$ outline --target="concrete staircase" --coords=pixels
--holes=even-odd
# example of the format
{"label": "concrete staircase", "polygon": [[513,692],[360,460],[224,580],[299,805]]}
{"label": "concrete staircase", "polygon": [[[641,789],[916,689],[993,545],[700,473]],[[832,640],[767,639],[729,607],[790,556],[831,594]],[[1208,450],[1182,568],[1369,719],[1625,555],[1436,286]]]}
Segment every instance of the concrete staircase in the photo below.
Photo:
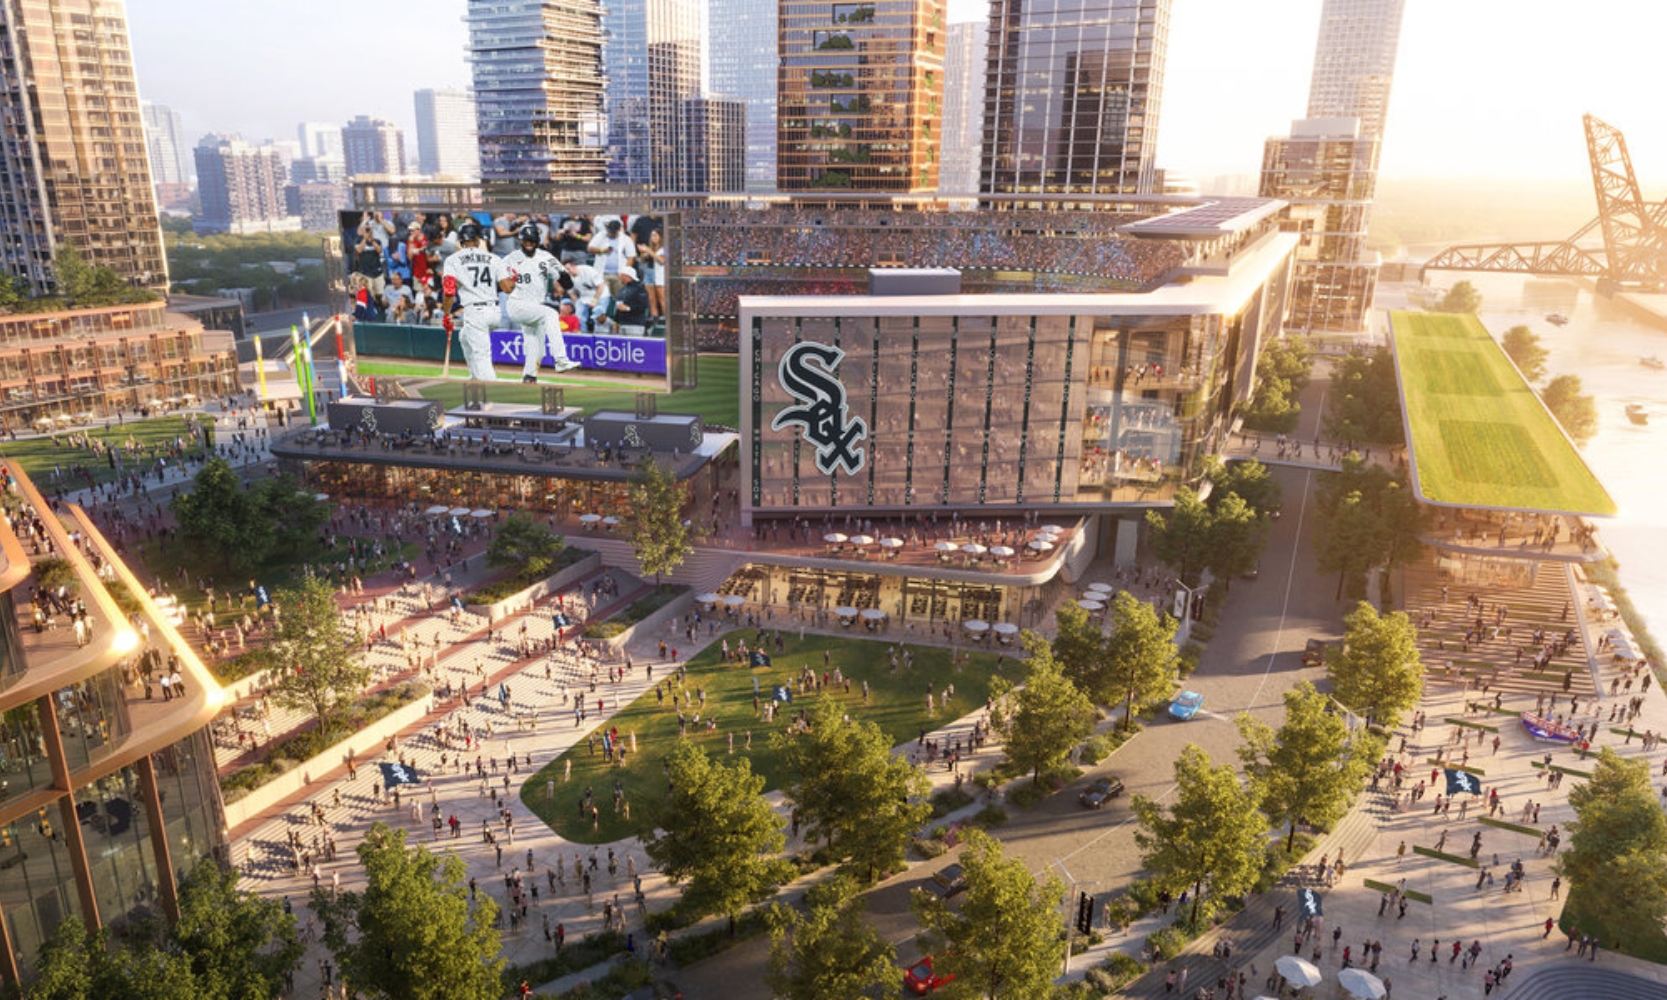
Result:
{"label": "concrete staircase", "polygon": [[1656,974],[1651,979],[1602,966],[1611,956],[1601,951],[1596,963],[1575,958],[1514,973],[1510,983],[1512,1000],[1567,1000],[1578,997],[1582,1000],[1658,1000],[1667,994],[1667,971],[1656,967],[1649,970]]}
{"label": "concrete staircase", "polygon": [[[662,582],[688,585],[697,593],[715,591],[726,579],[747,562],[746,552],[697,546],[688,558],[672,573],[662,578]],[[652,574],[643,573],[630,543],[622,537],[599,534],[574,534],[567,539],[572,546],[598,551],[605,565],[618,568],[652,582]]]}

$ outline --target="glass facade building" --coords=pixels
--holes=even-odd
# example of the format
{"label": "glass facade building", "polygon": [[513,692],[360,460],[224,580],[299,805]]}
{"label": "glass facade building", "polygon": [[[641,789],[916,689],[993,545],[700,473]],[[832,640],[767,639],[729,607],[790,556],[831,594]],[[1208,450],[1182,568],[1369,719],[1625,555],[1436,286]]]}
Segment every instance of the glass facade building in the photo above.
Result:
{"label": "glass facade building", "polygon": [[1312,119],[1352,117],[1359,120],[1361,137],[1382,140],[1385,125],[1405,0],[1324,0],[1311,80],[1307,117]]}
{"label": "glass facade building", "polygon": [[480,146],[481,176],[484,181],[598,184],[608,179],[602,67],[602,12],[599,0],[469,0],[466,16]]}
{"label": "glass facade building", "polygon": [[[224,818],[206,726],[224,703],[221,689],[94,526],[76,507],[55,515],[18,469],[7,467],[6,518],[0,525],[0,943],[4,943],[0,975],[14,984],[27,979],[42,943],[59,923],[74,915],[93,928],[115,928],[145,917],[178,918],[177,881],[202,857],[225,860]],[[63,615],[35,592],[33,560],[52,554],[67,560],[75,573],[71,590],[89,606],[91,625],[89,641],[79,644]],[[177,656],[186,694],[167,701],[146,699],[141,669],[152,649],[163,663]],[[105,584],[122,583],[138,609],[124,614]]]}
{"label": "glass facade building", "polygon": [[740,192],[746,189],[747,147],[747,104],[741,101],[708,96],[687,99],[682,104],[677,145],[681,164],[679,191],[709,193]]}
{"label": "glass facade building", "polygon": [[781,0],[778,25],[779,51],[777,186],[782,191],[930,192],[937,188],[943,87],[943,56],[947,33],[943,0],[867,0],[845,3]]}
{"label": "glass facade building", "polygon": [[461,179],[478,179],[480,161],[476,107],[473,93],[465,89],[423,89],[415,91],[413,100],[416,122],[419,172],[427,176],[443,176]]}
{"label": "glass facade building", "polygon": [[1051,507],[1077,509],[1161,503],[1197,475],[1201,456],[1218,450],[1235,404],[1249,397],[1258,345],[1281,331],[1294,236],[1271,232],[1243,251],[1231,275],[1195,278],[1141,295],[933,295],[741,299],[743,517],[860,510],[905,513],[926,509],[1005,512]]}
{"label": "glass facade building", "polygon": [[108,267],[127,282],[166,291],[168,278],[123,4],[118,0],[33,0],[0,4],[0,172],[0,269],[27,282],[33,295],[49,294],[56,285],[50,264],[59,245],[73,242],[90,264]]}
{"label": "glass facade building", "polygon": [[987,24],[979,21],[949,24],[944,73],[945,78],[942,159],[938,190],[947,194],[965,194],[977,191],[981,156],[987,44]]}
{"label": "glass facade building", "polygon": [[709,24],[721,31],[721,43],[712,47],[708,57],[709,87],[713,95],[744,101],[746,108],[746,189],[750,191],[773,191],[776,185],[777,33],[778,0],[709,0],[708,9]]}
{"label": "glass facade building", "polygon": [[700,13],[694,0],[609,0],[603,18],[603,56],[608,124],[608,181],[616,183],[653,186],[655,190],[670,191],[680,187],[678,121],[684,99],[699,94],[701,67]]}
{"label": "glass facade building", "polygon": [[1155,156],[1171,8],[1171,0],[992,0],[989,25],[980,192],[987,194],[1119,194],[1151,192],[1154,181]]}

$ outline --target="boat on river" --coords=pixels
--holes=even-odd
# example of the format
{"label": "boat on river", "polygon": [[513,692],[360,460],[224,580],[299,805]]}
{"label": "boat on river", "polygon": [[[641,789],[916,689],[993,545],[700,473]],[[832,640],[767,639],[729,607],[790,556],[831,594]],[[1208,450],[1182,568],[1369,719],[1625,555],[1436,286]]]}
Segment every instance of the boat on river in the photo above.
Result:
{"label": "boat on river", "polygon": [[1626,406],[1625,411],[1626,415],[1630,422],[1636,425],[1647,425],[1649,416],[1648,412],[1642,404],[1633,403]]}

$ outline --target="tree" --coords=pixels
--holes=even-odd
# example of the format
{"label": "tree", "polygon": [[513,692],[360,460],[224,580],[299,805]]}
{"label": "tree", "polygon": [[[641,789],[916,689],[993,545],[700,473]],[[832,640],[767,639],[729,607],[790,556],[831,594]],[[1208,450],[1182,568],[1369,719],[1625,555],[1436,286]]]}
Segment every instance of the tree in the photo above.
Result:
{"label": "tree", "polygon": [[901,864],[913,834],[930,818],[929,782],[916,766],[892,753],[892,742],[876,724],[846,718],[839,703],[824,697],[815,701],[808,711],[808,730],[775,734],[771,741],[787,774],[785,789],[810,837],[826,840],[835,858],[850,861],[871,879],[877,871],[889,871]]}
{"label": "tree", "polygon": [[1214,506],[1210,533],[1211,545],[1208,565],[1216,578],[1224,583],[1248,572],[1257,565],[1266,545],[1269,522],[1236,493],[1227,493]]}
{"label": "tree", "polygon": [[218,569],[234,572],[245,571],[259,565],[271,551],[276,529],[272,521],[262,516],[253,497],[241,487],[237,474],[225,460],[213,457],[196,474],[191,492],[176,495],[170,505],[178,525],[180,540],[193,555],[205,559]]}
{"label": "tree", "polygon": [[1472,283],[1466,280],[1460,280],[1445,294],[1434,311],[1445,313],[1477,313],[1482,303],[1482,296]]}
{"label": "tree", "polygon": [[1383,527],[1372,510],[1364,501],[1359,491],[1350,491],[1335,507],[1320,510],[1320,530],[1317,547],[1318,570],[1323,573],[1338,572],[1338,582],[1334,598],[1342,598],[1346,583],[1352,597],[1365,596],[1365,572],[1378,561],[1377,555],[1382,545]]}
{"label": "tree", "polygon": [[1249,429],[1273,433],[1288,433],[1295,429],[1300,413],[1298,398],[1309,380],[1311,360],[1309,346],[1303,337],[1288,334],[1263,347],[1256,365],[1256,387],[1251,399],[1243,411],[1244,425]]}
{"label": "tree", "polygon": [[1059,908],[1065,890],[1061,880],[1050,872],[1039,881],[1021,858],[1005,859],[1002,845],[981,830],[968,829],[961,858],[967,887],[958,908],[952,908],[947,901],[925,892],[914,892],[912,906],[936,955],[939,972],[956,977],[946,996],[1023,999],[1050,996],[1065,942]]}
{"label": "tree", "polygon": [[544,576],[556,553],[563,548],[565,540],[532,517],[521,513],[512,513],[502,522],[486,550],[487,565],[498,568],[513,568],[519,575],[532,579]]}
{"label": "tree", "polygon": [[1208,567],[1212,555],[1214,518],[1211,511],[1192,488],[1183,486],[1176,491],[1172,508],[1167,515],[1155,510],[1146,512],[1146,521],[1152,532],[1154,551],[1161,561],[1175,571],[1183,583],[1190,587],[1197,585],[1203,570]]}
{"label": "tree", "polygon": [[1317,506],[1320,533],[1316,548],[1320,572],[1339,572],[1338,597],[1346,590],[1356,599],[1365,595],[1365,571],[1378,565],[1391,569],[1413,563],[1421,556],[1423,512],[1404,479],[1379,466],[1366,464],[1358,455],[1345,456],[1340,472],[1328,474],[1322,480]]}
{"label": "tree", "polygon": [[1242,785],[1232,765],[1214,766],[1208,754],[1196,745],[1188,743],[1174,765],[1175,795],[1167,814],[1156,801],[1136,793],[1131,804],[1140,825],[1134,837],[1142,853],[1142,864],[1152,872],[1155,885],[1172,892],[1190,888],[1194,896],[1190,922],[1198,926],[1205,887],[1211,892],[1210,914],[1222,900],[1248,892],[1259,878],[1269,820],[1260,810],[1255,785]]}
{"label": "tree", "polygon": [[319,530],[329,519],[330,509],[326,503],[316,499],[316,494],[302,487],[292,475],[282,474],[259,481],[250,487],[248,513],[257,523],[265,526],[259,534],[266,536],[269,529],[270,544],[268,551],[260,554],[261,561],[274,552],[308,551],[313,547]]}
{"label": "tree", "polygon": [[1329,829],[1344,815],[1380,752],[1375,739],[1364,732],[1355,737],[1342,714],[1334,711],[1328,699],[1305,680],[1284,695],[1285,719],[1278,731],[1245,712],[1236,720],[1244,742],[1238,750],[1249,781],[1256,787],[1263,811],[1271,821],[1288,824],[1287,853],[1293,850],[1297,824],[1306,823],[1318,829]]}
{"label": "tree", "polygon": [[281,705],[310,711],[319,719],[320,731],[329,732],[334,711],[340,704],[355,701],[371,678],[371,670],[359,660],[356,638],[345,627],[332,587],[321,580],[308,576],[297,587],[280,590],[275,598],[279,616],[272,646],[280,673],[272,691]]}
{"label": "tree", "polygon": [[1062,768],[1075,745],[1093,732],[1095,712],[1091,701],[1063,673],[1046,641],[1027,630],[1021,638],[1028,656],[1025,685],[1002,696],[1011,708],[1001,716],[1005,754],[1020,768],[1031,772],[1033,781],[1039,781],[1041,774]]}
{"label": "tree", "polygon": [[1072,601],[1065,601],[1056,609],[1056,633],[1051,645],[1052,654],[1065,677],[1095,701],[1105,701],[1099,693],[1105,684],[1104,674],[1107,668],[1105,653],[1105,638],[1098,624],[1090,620],[1087,612]]}
{"label": "tree", "polygon": [[1345,619],[1346,629],[1344,647],[1340,653],[1327,657],[1327,669],[1336,699],[1351,710],[1364,714],[1370,722],[1393,727],[1404,713],[1416,705],[1422,693],[1423,667],[1418,653],[1416,628],[1404,612],[1394,612],[1381,616],[1369,603],[1361,602]]}
{"label": "tree", "polygon": [[852,876],[841,874],[807,890],[805,913],[775,903],[769,911],[771,950],[765,979],[773,995],[787,1000],[848,1000],[859,997],[871,1000],[892,1000],[901,994],[895,951],[863,917],[864,906]]}
{"label": "tree", "polygon": [[1527,325],[1518,325],[1507,330],[1502,339],[1502,348],[1529,383],[1537,382],[1547,374],[1545,364],[1550,352],[1540,346],[1540,339]]}
{"label": "tree", "polygon": [[1237,495],[1259,515],[1269,516],[1281,506],[1282,489],[1267,467],[1253,458],[1226,464],[1212,456],[1208,461],[1205,474],[1215,484],[1209,502],[1214,508],[1229,495]]}
{"label": "tree", "polygon": [[682,885],[682,903],[692,915],[715,913],[726,915],[733,934],[736,916],[748,904],[766,898],[793,873],[790,864],[776,856],[785,844],[781,820],[762,796],[765,778],[752,773],[749,761],[742,756],[732,766],[713,760],[692,743],[680,742],[666,758],[669,788],[650,830],[643,836],[644,849],[669,879]]}
{"label": "tree", "polygon": [[1356,350],[1340,359],[1334,368],[1331,388],[1326,397],[1328,412],[1323,419],[1327,437],[1345,442],[1379,442],[1392,445],[1404,442],[1404,430],[1397,377],[1392,356],[1386,347],[1370,351]]}
{"label": "tree", "polygon": [[36,981],[26,995],[31,1000],[203,1000],[228,996],[203,989],[194,977],[189,962],[167,938],[165,929],[158,921],[142,921],[132,926],[124,941],[112,942],[106,932],[89,932],[75,915],[56,927],[41,948]]}
{"label": "tree", "polygon": [[1600,751],[1590,779],[1572,789],[1569,798],[1577,816],[1570,828],[1569,846],[1556,861],[1556,870],[1570,881],[1570,894],[1564,917],[1571,929],[1595,934],[1606,943],[1619,941],[1621,948],[1635,954],[1659,944],[1667,914],[1667,819],[1652,789],[1649,761],[1623,758],[1607,747]]}
{"label": "tree", "polygon": [[1569,436],[1579,445],[1584,445],[1596,434],[1598,427],[1597,415],[1594,398],[1582,392],[1582,384],[1580,378],[1574,375],[1560,375],[1551,379],[1540,392],[1543,403]]}
{"label": "tree", "polygon": [[628,487],[631,512],[627,527],[629,538],[643,571],[654,575],[657,585],[662,575],[676,569],[693,550],[689,528],[684,522],[683,509],[685,494],[671,470],[650,459]]}
{"label": "tree", "polygon": [[406,847],[406,832],[377,821],[356,850],[368,878],[364,890],[335,893],[323,888],[314,890],[311,903],[324,928],[324,940],[339,965],[344,983],[375,1000],[501,1000],[501,943],[497,927],[498,907],[489,892],[471,898],[467,867],[457,856],[436,856],[422,846]]}
{"label": "tree", "polygon": [[238,888],[239,872],[204,858],[189,871],[179,886],[180,919],[171,930],[179,953],[188,959],[201,997],[229,1000],[264,1000],[282,993],[284,973],[296,966],[305,950],[298,937],[295,917],[284,912],[278,902]]}
{"label": "tree", "polygon": [[1152,606],[1121,590],[1114,596],[1109,611],[1112,626],[1106,638],[1106,686],[1092,691],[1096,698],[1106,701],[1121,699],[1125,709],[1122,725],[1126,731],[1130,726],[1136,706],[1169,697],[1174,687],[1179,656],[1174,640],[1179,623],[1171,616],[1161,615]]}
{"label": "tree", "polygon": [[128,285],[111,268],[90,264],[74,243],[64,242],[57,247],[54,255],[53,266],[58,294],[73,307],[103,306],[152,301],[160,297],[155,292]]}

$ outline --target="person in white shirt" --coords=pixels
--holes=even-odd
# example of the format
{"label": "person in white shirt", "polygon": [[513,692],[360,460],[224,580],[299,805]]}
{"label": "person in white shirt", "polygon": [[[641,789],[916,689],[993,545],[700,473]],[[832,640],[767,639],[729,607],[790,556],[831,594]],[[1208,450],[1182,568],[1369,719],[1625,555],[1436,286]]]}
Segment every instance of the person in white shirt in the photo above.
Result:
{"label": "person in white shirt", "polygon": [[596,329],[593,320],[599,318],[605,323],[611,296],[607,285],[596,268],[569,260],[564,263],[572,285],[571,296],[578,316],[581,332],[591,333]]}
{"label": "person in white shirt", "polygon": [[470,379],[491,380],[496,378],[491,359],[490,333],[493,321],[499,316],[499,292],[509,293],[515,288],[515,279],[502,259],[482,247],[483,234],[479,224],[469,219],[459,227],[458,238],[461,249],[446,259],[442,273],[444,325],[447,330],[453,329],[454,316],[461,311],[462,323],[459,335]]}
{"label": "person in white shirt", "polygon": [[555,257],[540,247],[540,232],[535,226],[528,224],[518,234],[520,247],[504,259],[516,282],[505,308],[507,319],[522,330],[524,360],[523,383],[537,382],[537,374],[548,343],[557,375],[580,366],[567,356],[558,314],[544,303],[560,265]]}
{"label": "person in white shirt", "polygon": [[593,238],[589,248],[591,253],[595,255],[594,264],[604,277],[612,297],[617,300],[620,286],[620,272],[622,268],[632,267],[638,255],[638,250],[632,237],[622,231],[622,224],[618,218],[607,220],[603,233]]}

